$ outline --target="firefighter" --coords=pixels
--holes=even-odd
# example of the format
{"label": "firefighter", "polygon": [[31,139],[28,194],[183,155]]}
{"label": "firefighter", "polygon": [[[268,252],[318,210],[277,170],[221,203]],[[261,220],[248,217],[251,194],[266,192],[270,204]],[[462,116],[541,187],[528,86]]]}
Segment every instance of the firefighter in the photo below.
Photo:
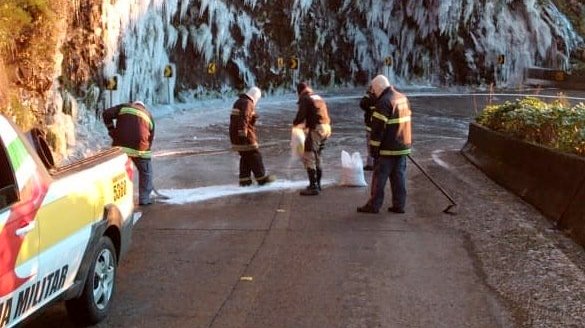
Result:
{"label": "firefighter", "polygon": [[303,126],[307,133],[304,146],[303,163],[308,175],[309,182],[309,186],[300,192],[301,195],[308,196],[318,195],[321,189],[322,168],[321,165],[321,153],[325,145],[326,140],[331,136],[331,130],[330,119],[325,101],[319,96],[313,93],[312,89],[306,82],[302,82],[297,85],[298,101],[298,111],[292,125],[296,127]]}
{"label": "firefighter", "polygon": [[239,171],[239,186],[248,186],[252,185],[252,179],[251,175],[253,172],[256,182],[260,185],[264,185],[272,182],[276,180],[275,176],[266,174],[261,154],[259,148],[255,124],[258,118],[255,109],[257,103],[261,97],[261,90],[256,87],[252,87],[245,93],[240,95],[234,104],[230,117],[229,135],[233,150],[238,152],[240,156]]}
{"label": "firefighter", "polygon": [[378,75],[371,82],[371,90],[376,98],[375,109],[372,115],[370,142],[370,152],[375,159],[374,170],[372,175],[370,199],[365,205],[357,208],[357,212],[368,213],[378,213],[384,201],[384,191],[386,180],[390,180],[392,195],[392,205],[387,211],[404,214],[406,198],[406,168],[407,156],[411,151],[411,110],[407,97],[395,89],[384,75]]}
{"label": "firefighter", "polygon": [[369,171],[373,171],[374,159],[371,155],[369,146],[371,129],[371,120],[375,107],[375,97],[369,88],[367,92],[362,98],[359,104],[360,107],[364,113],[364,121],[366,132],[366,142],[367,156],[366,165],[364,166],[364,170]]}
{"label": "firefighter", "polygon": [[155,133],[155,124],[152,116],[142,101],[135,101],[132,103],[125,103],[107,109],[103,112],[102,117],[104,123],[108,129],[108,133],[113,141],[112,145],[121,147],[124,152],[129,156],[137,168],[139,175],[139,205],[143,206],[152,204],[152,200],[150,196],[153,190],[153,170],[151,160],[152,154],[151,149]]}

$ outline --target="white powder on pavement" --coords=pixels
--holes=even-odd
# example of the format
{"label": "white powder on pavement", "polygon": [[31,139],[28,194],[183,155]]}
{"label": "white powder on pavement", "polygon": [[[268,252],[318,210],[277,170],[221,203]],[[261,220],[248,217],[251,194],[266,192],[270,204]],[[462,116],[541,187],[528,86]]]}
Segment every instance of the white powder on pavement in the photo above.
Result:
{"label": "white powder on pavement", "polygon": [[[199,202],[208,200],[218,198],[236,195],[255,193],[266,192],[301,189],[305,188],[308,184],[307,180],[298,181],[282,180],[278,180],[274,182],[263,186],[254,185],[247,187],[240,187],[237,185],[225,185],[211,186],[189,189],[167,189],[159,190],[160,193],[170,198],[157,200],[158,201],[170,204],[182,204]],[[333,184],[335,180],[323,180],[322,186]]]}

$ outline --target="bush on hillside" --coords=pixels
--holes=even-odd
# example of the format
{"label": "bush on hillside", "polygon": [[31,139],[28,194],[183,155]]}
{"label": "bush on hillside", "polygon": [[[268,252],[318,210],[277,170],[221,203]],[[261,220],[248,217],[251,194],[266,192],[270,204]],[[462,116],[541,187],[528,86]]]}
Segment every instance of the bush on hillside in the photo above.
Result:
{"label": "bush on hillside", "polygon": [[34,113],[32,106],[23,105],[17,97],[13,96],[9,100],[9,105],[5,107],[0,107],[0,113],[8,117],[15,122],[16,125],[20,127],[23,131],[27,131],[38,123]]}
{"label": "bush on hillside", "polygon": [[562,151],[585,156],[585,104],[580,103],[572,107],[567,101],[561,98],[548,103],[534,97],[528,97],[512,102],[508,101],[503,104],[487,106],[477,118],[477,123],[491,129],[525,141],[541,145]]}
{"label": "bush on hillside", "polygon": [[47,28],[52,26],[45,26],[43,22],[52,17],[53,13],[50,9],[46,0],[4,0],[0,6],[0,33],[0,54],[6,54],[15,51],[18,43],[25,41],[29,37],[28,35],[36,26],[40,22],[39,28]]}
{"label": "bush on hillside", "polygon": [[0,0],[0,67],[3,71],[0,75],[0,111],[13,119],[24,129],[40,121],[41,110],[33,110],[32,105],[22,105],[33,103],[29,100],[37,97],[41,98],[51,85],[51,78],[54,73],[54,55],[56,51],[59,20],[59,14],[67,9],[66,1],[62,0]]}

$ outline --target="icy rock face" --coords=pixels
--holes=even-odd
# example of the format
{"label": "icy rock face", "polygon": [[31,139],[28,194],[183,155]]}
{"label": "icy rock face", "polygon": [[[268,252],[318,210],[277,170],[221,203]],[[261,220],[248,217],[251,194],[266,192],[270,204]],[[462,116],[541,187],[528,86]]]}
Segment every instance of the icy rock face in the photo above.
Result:
{"label": "icy rock face", "polygon": [[[113,104],[137,98],[151,104],[172,101],[167,95],[184,90],[210,90],[242,89],[251,85],[259,85],[262,89],[287,88],[300,79],[312,80],[317,85],[364,84],[377,73],[386,73],[394,83],[466,84],[481,84],[496,83],[502,86],[513,86],[522,82],[523,69],[533,65],[564,69],[569,67],[569,53],[584,41],[576,34],[568,21],[550,1],[524,0],[519,1],[501,0],[490,1],[458,0],[247,0],[241,1],[219,0],[105,0],[102,5],[103,37],[105,48],[103,75],[118,78],[118,89],[111,94]],[[163,72],[170,63],[174,71],[171,77],[165,77]],[[290,57],[298,59],[295,66]]]}

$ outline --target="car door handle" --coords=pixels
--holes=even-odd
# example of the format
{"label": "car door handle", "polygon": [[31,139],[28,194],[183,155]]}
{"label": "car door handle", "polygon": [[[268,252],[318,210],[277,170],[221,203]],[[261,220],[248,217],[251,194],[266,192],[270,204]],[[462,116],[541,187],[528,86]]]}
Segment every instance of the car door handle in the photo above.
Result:
{"label": "car door handle", "polygon": [[36,225],[35,221],[33,221],[31,222],[25,226],[16,230],[15,234],[20,237],[23,236],[34,229]]}

